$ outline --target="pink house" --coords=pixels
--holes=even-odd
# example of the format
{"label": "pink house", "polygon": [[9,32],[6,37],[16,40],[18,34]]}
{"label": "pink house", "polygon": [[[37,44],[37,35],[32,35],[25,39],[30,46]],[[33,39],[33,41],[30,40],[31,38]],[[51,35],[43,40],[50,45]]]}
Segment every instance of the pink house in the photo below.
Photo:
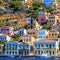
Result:
{"label": "pink house", "polygon": [[38,23],[44,23],[48,20],[46,20],[46,16],[44,12],[40,11],[38,15]]}
{"label": "pink house", "polygon": [[4,27],[0,27],[0,34],[5,34],[9,36],[13,35],[13,28],[9,26],[2,26]]}

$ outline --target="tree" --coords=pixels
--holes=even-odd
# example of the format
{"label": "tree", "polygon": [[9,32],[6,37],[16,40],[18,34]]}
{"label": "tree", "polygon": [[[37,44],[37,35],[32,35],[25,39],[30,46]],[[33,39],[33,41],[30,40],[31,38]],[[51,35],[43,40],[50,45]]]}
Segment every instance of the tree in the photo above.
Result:
{"label": "tree", "polygon": [[42,8],[42,3],[38,2],[33,2],[32,7],[33,5],[33,10],[36,10],[40,8],[41,6]]}
{"label": "tree", "polygon": [[17,41],[20,39],[20,38],[19,34],[13,34],[15,35],[11,36],[12,40]]}
{"label": "tree", "polygon": [[44,29],[48,30],[52,28],[52,26],[48,25],[43,25],[42,29]]}
{"label": "tree", "polygon": [[2,44],[6,44],[4,43],[7,42],[7,40],[0,40],[1,45]]}
{"label": "tree", "polygon": [[6,25],[2,22],[0,22],[0,27]]}
{"label": "tree", "polygon": [[2,2],[4,1],[0,0],[0,4],[4,3]]}
{"label": "tree", "polygon": [[24,10],[24,6],[22,2],[23,1],[11,1],[10,4],[10,8],[14,8],[14,12],[18,10]]}

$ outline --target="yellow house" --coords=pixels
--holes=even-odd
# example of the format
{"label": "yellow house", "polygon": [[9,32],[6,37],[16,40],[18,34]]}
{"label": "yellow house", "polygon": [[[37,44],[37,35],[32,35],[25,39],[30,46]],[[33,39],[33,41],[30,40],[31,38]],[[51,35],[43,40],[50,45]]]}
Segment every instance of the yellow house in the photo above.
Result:
{"label": "yellow house", "polygon": [[60,16],[58,16],[56,23],[60,23]]}
{"label": "yellow house", "polygon": [[25,35],[22,37],[20,38],[24,41],[23,42],[27,43],[31,45],[33,45],[33,42],[36,40],[30,35]]}
{"label": "yellow house", "polygon": [[35,29],[28,29],[27,31],[27,35],[30,35],[36,39],[37,39],[37,33]]}
{"label": "yellow house", "polygon": [[59,34],[56,30],[52,29],[48,32],[47,38],[58,38],[58,34]]}
{"label": "yellow house", "polygon": [[26,19],[22,18],[23,19],[19,19],[18,22],[18,27],[20,28],[24,27],[26,23]]}

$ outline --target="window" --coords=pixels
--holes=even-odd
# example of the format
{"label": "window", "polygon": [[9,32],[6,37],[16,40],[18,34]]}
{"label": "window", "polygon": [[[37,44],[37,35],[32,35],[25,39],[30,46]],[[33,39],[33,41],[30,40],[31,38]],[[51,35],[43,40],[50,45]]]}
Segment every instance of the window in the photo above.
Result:
{"label": "window", "polygon": [[48,44],[45,46],[48,47]]}
{"label": "window", "polygon": [[53,50],[53,54],[54,56],[54,52]]}
{"label": "window", "polygon": [[11,53],[14,54],[14,51]]}
{"label": "window", "polygon": [[57,35],[56,33],[55,36]]}
{"label": "window", "polygon": [[50,43],[49,48],[51,48],[51,44]]}
{"label": "window", "polygon": [[8,50],[7,53],[8,55]]}
{"label": "window", "polygon": [[48,53],[48,51],[45,52]]}
{"label": "window", "polygon": [[43,44],[41,44],[41,47],[43,47]]}
{"label": "window", "polygon": [[32,33],[35,34],[35,32]]}
{"label": "window", "polygon": [[41,51],[41,54],[43,54],[43,51]]}
{"label": "window", "polygon": [[17,51],[15,51],[15,54],[17,54]]}
{"label": "window", "polygon": [[54,34],[51,35],[54,36]]}
{"label": "window", "polygon": [[37,45],[34,46],[37,47]]}
{"label": "window", "polygon": [[39,49],[40,48],[40,44],[38,44]]}
{"label": "window", "polygon": [[37,54],[37,51],[35,51],[35,54]]}
{"label": "window", "polygon": [[54,48],[54,43],[53,46]]}
{"label": "window", "polygon": [[40,51],[38,51],[38,54],[40,54]]}

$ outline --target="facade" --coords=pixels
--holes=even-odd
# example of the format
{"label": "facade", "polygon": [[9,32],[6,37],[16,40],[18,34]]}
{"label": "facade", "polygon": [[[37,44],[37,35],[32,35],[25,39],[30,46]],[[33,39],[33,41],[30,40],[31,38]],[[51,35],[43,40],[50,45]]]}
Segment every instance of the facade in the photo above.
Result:
{"label": "facade", "polygon": [[58,2],[56,6],[57,6],[57,11],[60,12],[60,3]]}
{"label": "facade", "polygon": [[59,24],[60,24],[60,18],[59,16],[56,23]]}
{"label": "facade", "polygon": [[21,38],[21,40],[24,40],[22,41],[31,45],[33,45],[33,42],[36,40],[30,35],[26,35]]}
{"label": "facade", "polygon": [[19,56],[28,56],[30,53],[30,45],[24,42],[20,42],[18,45],[20,46],[18,46]]}
{"label": "facade", "polygon": [[24,27],[26,23],[26,19],[24,18],[20,19],[18,19],[18,27],[20,28]]}
{"label": "facade", "polygon": [[4,27],[0,27],[0,34],[5,34],[9,36],[13,35],[13,28],[8,26],[2,26]]}
{"label": "facade", "polygon": [[0,44],[0,56],[4,55],[3,54],[3,49],[4,45],[2,44]]}
{"label": "facade", "polygon": [[22,36],[26,35],[26,30],[23,28],[22,28],[18,30],[18,34],[22,37]]}
{"label": "facade", "polygon": [[60,24],[59,23],[54,25],[53,24],[53,29],[58,30],[56,31],[60,32]]}
{"label": "facade", "polygon": [[56,5],[56,0],[44,0],[43,3],[46,7],[51,7]]}
{"label": "facade", "polygon": [[18,42],[12,42],[14,41],[10,42],[6,42],[5,45],[5,54],[3,55],[10,56],[17,56],[19,54],[18,51]]}
{"label": "facade", "polygon": [[52,15],[52,14],[48,16],[48,20],[47,24],[54,25],[52,24],[56,24],[57,18],[57,16],[56,15]]}
{"label": "facade", "polygon": [[32,29],[28,29],[27,31],[27,35],[31,35],[32,37],[37,38],[37,34],[36,30]]}
{"label": "facade", "polygon": [[47,22],[45,12],[41,11],[40,11],[38,15],[38,23],[43,23]]}
{"label": "facade", "polygon": [[22,42],[18,42],[13,41],[9,42],[6,42],[5,45],[5,51],[4,55],[7,56],[28,56],[30,52],[30,45],[26,43]]}
{"label": "facade", "polygon": [[47,54],[49,56],[57,56],[58,50],[59,50],[58,45],[58,41],[50,40],[41,40],[34,42],[34,55],[40,55]]}
{"label": "facade", "polygon": [[53,29],[51,29],[48,33],[47,38],[58,38],[59,32]]}
{"label": "facade", "polygon": [[11,38],[7,35],[5,35],[1,34],[0,36],[0,40],[9,40]]}
{"label": "facade", "polygon": [[44,29],[41,29],[37,30],[37,38],[40,39],[45,39],[47,35],[47,31]]}
{"label": "facade", "polygon": [[11,25],[14,29],[15,30],[19,29],[18,28],[18,24],[17,20],[11,20]]}

